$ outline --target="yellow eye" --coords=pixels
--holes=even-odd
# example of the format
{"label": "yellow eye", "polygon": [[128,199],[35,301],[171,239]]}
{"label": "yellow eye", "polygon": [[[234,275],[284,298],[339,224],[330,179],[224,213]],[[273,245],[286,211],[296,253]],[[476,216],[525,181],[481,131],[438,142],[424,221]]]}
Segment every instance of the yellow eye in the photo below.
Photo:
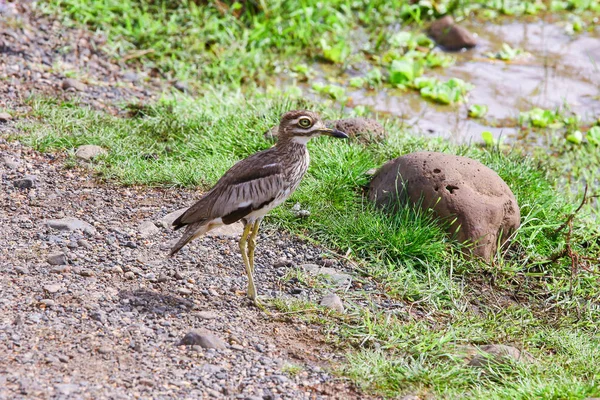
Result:
{"label": "yellow eye", "polygon": [[311,126],[312,125],[312,121],[309,118],[305,117],[301,117],[298,122],[299,126],[303,128],[307,128]]}

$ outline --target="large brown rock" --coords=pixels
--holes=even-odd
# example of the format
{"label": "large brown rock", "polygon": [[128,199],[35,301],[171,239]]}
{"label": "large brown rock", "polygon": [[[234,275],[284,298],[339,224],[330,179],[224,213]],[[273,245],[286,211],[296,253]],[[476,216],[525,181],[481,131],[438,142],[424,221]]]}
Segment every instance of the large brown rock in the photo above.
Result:
{"label": "large brown rock", "polygon": [[451,51],[457,51],[463,48],[471,48],[476,46],[477,42],[475,37],[466,29],[458,25],[456,25],[454,19],[449,15],[441,18],[433,22],[428,29],[429,36],[439,45],[445,49]]}
{"label": "large brown rock", "polygon": [[371,181],[369,188],[369,197],[378,206],[387,208],[392,211],[402,204],[419,204],[422,209],[433,209],[438,218],[448,223],[448,232],[456,235],[456,239],[464,243],[472,243],[466,248],[474,255],[489,261],[496,251],[498,242],[504,243],[520,224],[520,212],[516,199],[508,186],[494,171],[477,161],[464,157],[436,152],[417,152],[400,157],[390,161],[380,168]]}
{"label": "large brown rock", "polygon": [[[386,137],[387,134],[384,127],[376,120],[368,118],[356,117],[358,118],[348,118],[330,121],[324,121],[328,127],[332,127],[346,133],[351,139],[355,139],[362,143],[368,144],[372,142],[381,140]],[[277,138],[279,125],[275,125],[264,133],[265,140],[273,140]]]}

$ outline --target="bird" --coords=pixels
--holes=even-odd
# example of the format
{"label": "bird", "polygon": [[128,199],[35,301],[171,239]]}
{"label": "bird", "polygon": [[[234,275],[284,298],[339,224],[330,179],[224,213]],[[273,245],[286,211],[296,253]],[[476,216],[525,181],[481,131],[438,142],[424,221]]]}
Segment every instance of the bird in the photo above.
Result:
{"label": "bird", "polygon": [[298,187],[309,166],[310,159],[307,144],[310,139],[322,135],[326,135],[337,138],[348,138],[347,134],[339,130],[327,127],[318,114],[308,110],[292,110],[282,115],[279,126],[277,142],[273,147],[256,153],[236,163],[193,205],[172,222],[174,230],[186,228],[182,236],[170,251],[170,256],[174,256],[178,251],[191,241],[217,227],[241,221],[244,226],[239,245],[248,280],[247,296],[257,305],[259,305],[256,286],[253,279],[254,269],[254,257],[257,236],[261,222],[266,214],[284,202]]}

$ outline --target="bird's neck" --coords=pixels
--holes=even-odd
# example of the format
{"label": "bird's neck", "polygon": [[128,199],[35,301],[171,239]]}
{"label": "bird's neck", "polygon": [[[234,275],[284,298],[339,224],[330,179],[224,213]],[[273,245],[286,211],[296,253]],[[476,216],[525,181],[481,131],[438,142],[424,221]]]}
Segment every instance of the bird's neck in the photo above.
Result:
{"label": "bird's neck", "polygon": [[308,136],[296,136],[292,137],[280,137],[277,142],[276,146],[281,149],[296,149],[300,150],[302,148],[306,149],[306,146],[311,137]]}

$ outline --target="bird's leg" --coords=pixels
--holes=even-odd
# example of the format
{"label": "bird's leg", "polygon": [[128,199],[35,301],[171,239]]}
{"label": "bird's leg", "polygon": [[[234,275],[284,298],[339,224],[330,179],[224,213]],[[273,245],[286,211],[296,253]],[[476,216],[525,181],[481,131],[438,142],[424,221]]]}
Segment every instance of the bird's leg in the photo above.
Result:
{"label": "bird's leg", "polygon": [[261,221],[263,219],[259,219],[254,222],[252,229],[252,231],[249,237],[248,248],[248,255],[250,267],[252,274],[254,271],[254,253],[256,245],[256,239]]}
{"label": "bird's leg", "polygon": [[248,289],[247,293],[249,298],[255,301],[257,296],[256,290],[253,279],[252,270],[250,266],[246,245],[249,234],[253,224],[245,224],[243,232],[239,244],[239,246],[245,267],[248,278]]}

